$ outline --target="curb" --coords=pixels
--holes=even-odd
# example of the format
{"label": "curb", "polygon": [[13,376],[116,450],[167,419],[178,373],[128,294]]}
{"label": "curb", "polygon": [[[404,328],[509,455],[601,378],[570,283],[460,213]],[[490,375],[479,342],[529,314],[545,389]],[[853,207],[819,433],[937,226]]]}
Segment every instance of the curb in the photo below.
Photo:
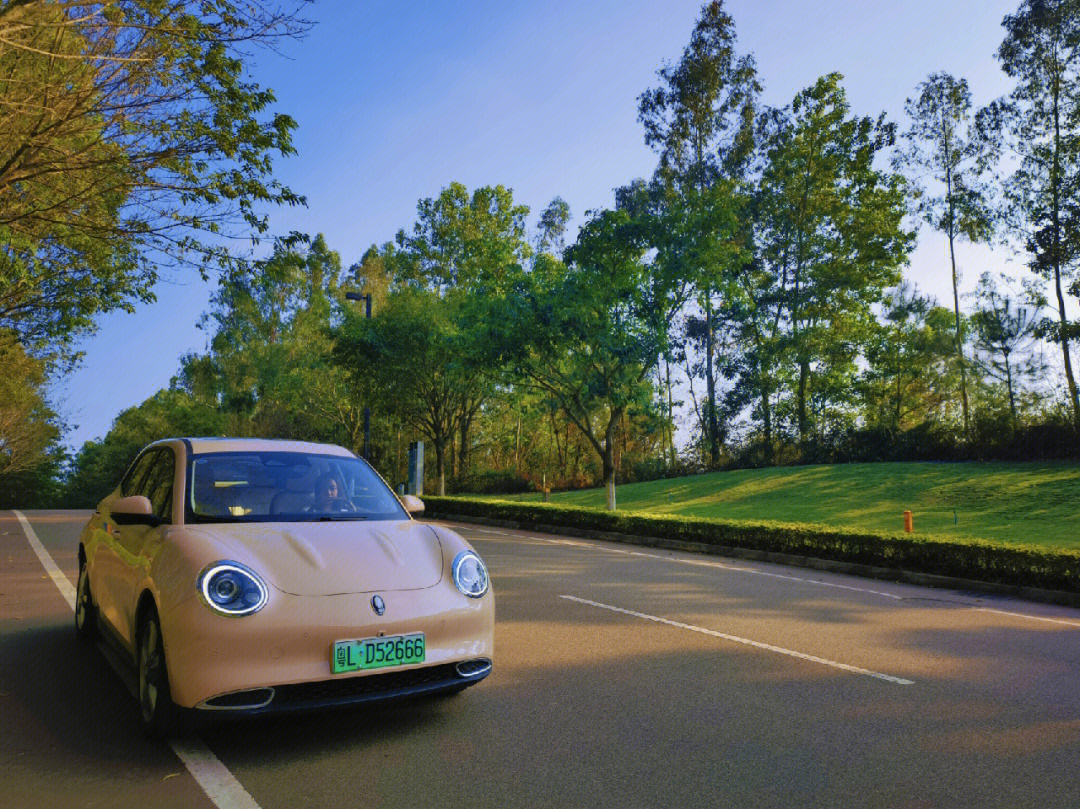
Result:
{"label": "curb", "polygon": [[1080,607],[1080,593],[1075,593],[945,576],[895,568],[888,568],[796,555],[719,545],[689,542],[532,522],[440,513],[436,515],[424,515],[425,520],[441,520],[602,540],[628,544],[767,562],[778,564],[936,588],[965,591],[1009,597],[1064,606]]}

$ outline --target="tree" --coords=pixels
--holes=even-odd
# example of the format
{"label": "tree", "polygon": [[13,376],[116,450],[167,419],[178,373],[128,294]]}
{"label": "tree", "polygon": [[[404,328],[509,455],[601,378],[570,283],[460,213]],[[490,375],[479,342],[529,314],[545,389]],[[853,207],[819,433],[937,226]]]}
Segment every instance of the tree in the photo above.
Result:
{"label": "tree", "polygon": [[565,237],[567,226],[571,218],[570,206],[560,196],[556,196],[541,213],[538,223],[538,230],[536,242],[536,253],[546,253],[557,256],[561,255],[565,247]]}
{"label": "tree", "polygon": [[575,244],[567,252],[568,264],[552,259],[519,276],[515,290],[489,311],[488,338],[519,383],[547,394],[600,457],[608,510],[615,510],[615,462],[617,429],[628,412],[649,410],[652,399],[647,377],[664,350],[665,330],[661,301],[669,291],[654,284],[649,264],[642,260],[648,246],[641,230],[626,211],[604,211],[594,215],[582,229]]}
{"label": "tree", "polygon": [[261,1],[125,0],[87,3],[70,0],[17,0],[0,4],[0,325],[29,348],[44,343],[67,346],[77,333],[92,329],[94,314],[149,299],[161,268],[170,264],[229,267],[237,260],[229,241],[257,236],[267,230],[266,204],[300,204],[303,199],[271,178],[272,156],[292,154],[293,121],[286,115],[269,113],[274,94],[245,78],[248,44],[272,44],[304,31],[295,9],[283,11]]}
{"label": "tree", "polygon": [[1009,200],[1008,221],[1022,236],[1033,272],[1052,281],[1058,309],[1058,323],[1048,323],[1047,336],[1053,336],[1061,347],[1069,401],[1075,423],[1080,427],[1080,400],[1071,359],[1070,340],[1078,335],[1078,325],[1068,320],[1064,289],[1080,262],[1080,5],[1074,0],[1023,0],[1017,12],[1003,19],[1006,36],[997,54],[1004,70],[1017,83],[1007,99],[996,103],[991,109],[993,119],[1005,125],[1012,134],[1013,146],[1019,157],[1019,167],[1005,186]]}
{"label": "tree", "polygon": [[1028,294],[1029,306],[1015,306],[1015,296],[1006,291],[1002,292],[992,274],[984,272],[973,295],[977,307],[970,318],[975,332],[975,347],[982,355],[982,364],[988,374],[1006,384],[1011,417],[1015,426],[1018,422],[1015,388],[1019,377],[1035,377],[1039,370],[1038,364],[1022,356],[1024,349],[1032,343],[1038,331],[1039,313],[1043,301]]}
{"label": "tree", "polygon": [[955,240],[965,238],[972,242],[988,241],[991,234],[992,219],[987,200],[988,191],[981,177],[993,152],[992,146],[973,123],[971,97],[967,82],[940,71],[918,85],[916,98],[907,100],[905,109],[912,125],[904,134],[907,147],[897,152],[894,164],[906,170],[914,190],[915,211],[935,230],[944,233],[948,241],[954,305],[954,344],[960,370],[960,387],[965,435],[970,429],[969,406],[959,299],[959,279],[955,251]]}
{"label": "tree", "polygon": [[397,234],[399,283],[409,283],[441,291],[456,287],[478,293],[497,294],[529,256],[530,250],[526,238],[525,219],[530,211],[526,206],[515,204],[511,190],[500,185],[477,188],[472,194],[460,183],[452,183],[435,198],[422,199],[417,206],[418,217],[411,232],[401,231]]}
{"label": "tree", "polygon": [[139,405],[122,411],[115,419],[108,433],[101,439],[85,442],[74,457],[65,483],[62,501],[66,507],[92,508],[116,487],[125,471],[143,447],[164,437],[180,435],[220,435],[224,433],[226,419],[212,406],[198,401],[184,391],[167,389],[159,391]]}
{"label": "tree", "polygon": [[473,418],[486,392],[485,383],[463,359],[463,349],[467,352],[467,340],[458,329],[461,296],[441,296],[435,291],[400,285],[386,299],[380,310],[369,319],[347,311],[343,322],[333,332],[335,361],[350,373],[357,383],[367,382],[379,391],[397,415],[431,442],[436,454],[436,476],[439,496],[445,495],[448,450],[464,418]]}
{"label": "tree", "polygon": [[9,476],[30,470],[47,463],[60,436],[60,429],[57,416],[48,405],[45,394],[45,386],[47,382],[46,363],[27,354],[19,343],[10,341],[6,343],[0,342],[0,482],[4,482]]}
{"label": "tree", "polygon": [[948,398],[942,383],[948,376],[948,359],[953,350],[949,333],[950,314],[930,298],[919,294],[914,286],[905,281],[886,295],[881,327],[866,346],[867,367],[863,380],[869,421],[887,427],[894,434],[927,420]]}
{"label": "tree", "polygon": [[773,273],[772,294],[781,299],[786,326],[785,351],[795,363],[797,373],[794,412],[800,442],[806,442],[810,433],[810,402],[816,394],[819,406],[837,397],[849,395],[859,348],[870,335],[875,321],[872,306],[887,288],[897,283],[913,237],[902,226],[906,208],[902,178],[876,170],[873,159],[880,150],[892,144],[893,130],[883,118],[851,117],[839,74],[830,74],[798,94],[789,109],[781,114],[770,138],[761,185],[756,240],[760,258]]}
{"label": "tree", "polygon": [[[646,91],[639,98],[639,119],[645,127],[645,142],[660,153],[659,175],[690,208],[705,206],[709,189],[721,178],[739,178],[752,148],[756,98],[760,91],[753,57],[736,55],[734,22],[724,9],[722,0],[706,2],[678,65],[665,64],[657,73],[661,85]],[[713,299],[724,266],[705,264],[694,268],[693,283],[704,311],[706,401],[705,406],[706,443],[713,466],[719,462],[720,442],[714,362],[715,345]],[[687,236],[694,241],[707,240],[713,235],[707,231],[688,231]]]}

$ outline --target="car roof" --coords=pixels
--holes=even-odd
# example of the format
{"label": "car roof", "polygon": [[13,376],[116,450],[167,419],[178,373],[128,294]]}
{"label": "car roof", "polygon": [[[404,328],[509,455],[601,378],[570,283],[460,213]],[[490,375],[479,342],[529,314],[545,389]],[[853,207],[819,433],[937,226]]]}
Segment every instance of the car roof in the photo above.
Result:
{"label": "car roof", "polygon": [[195,455],[207,453],[234,452],[256,452],[260,451],[283,452],[299,452],[350,457],[355,457],[353,453],[341,446],[283,439],[213,437],[186,437],[169,439],[165,441],[182,441],[189,449],[189,453]]}

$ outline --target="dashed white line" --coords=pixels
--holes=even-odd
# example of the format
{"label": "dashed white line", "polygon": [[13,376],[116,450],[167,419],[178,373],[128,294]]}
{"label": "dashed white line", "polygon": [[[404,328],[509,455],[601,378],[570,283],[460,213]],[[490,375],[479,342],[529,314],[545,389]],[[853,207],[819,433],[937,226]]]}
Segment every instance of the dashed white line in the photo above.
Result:
{"label": "dashed white line", "polygon": [[[169,744],[207,796],[218,809],[261,809],[255,801],[228,769],[202,741],[195,736],[184,739],[172,739]],[[63,574],[41,542],[21,511],[13,510],[32,548],[71,609],[75,609],[76,591],[67,576]]]}
{"label": "dashed white line", "polygon": [[1065,620],[1019,613],[989,608],[974,608],[978,611],[991,613],[1051,623],[1080,628],[1080,622],[1071,621]]}
{"label": "dashed white line", "polygon": [[[871,589],[760,570],[717,562],[689,559],[683,559],[655,554],[607,547],[592,543],[561,539],[553,539],[525,534],[502,534],[508,536],[555,544],[586,548],[604,552],[635,556],[673,563],[711,567],[738,572],[794,581],[808,584],[869,594],[900,601],[905,600],[906,596]],[[1051,623],[1080,629],[1080,622],[975,606],[958,602],[956,606],[960,608],[1009,616],[1017,618]],[[478,530],[471,527],[468,530]]]}
{"label": "dashed white line", "polygon": [[569,595],[561,595],[560,598],[670,626],[711,636],[759,649],[842,670],[902,685],[913,685],[914,681],[874,671],[784,648],[656,616]]}

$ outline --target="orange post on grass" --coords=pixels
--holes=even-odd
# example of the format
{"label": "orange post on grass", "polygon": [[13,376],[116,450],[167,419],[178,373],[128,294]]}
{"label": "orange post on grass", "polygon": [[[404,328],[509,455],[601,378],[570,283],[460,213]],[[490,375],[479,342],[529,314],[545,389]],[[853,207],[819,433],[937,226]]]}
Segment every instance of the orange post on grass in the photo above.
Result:
{"label": "orange post on grass", "polygon": [[907,510],[903,512],[904,524],[904,531],[907,533],[911,533],[913,530],[913,516],[911,510]]}

